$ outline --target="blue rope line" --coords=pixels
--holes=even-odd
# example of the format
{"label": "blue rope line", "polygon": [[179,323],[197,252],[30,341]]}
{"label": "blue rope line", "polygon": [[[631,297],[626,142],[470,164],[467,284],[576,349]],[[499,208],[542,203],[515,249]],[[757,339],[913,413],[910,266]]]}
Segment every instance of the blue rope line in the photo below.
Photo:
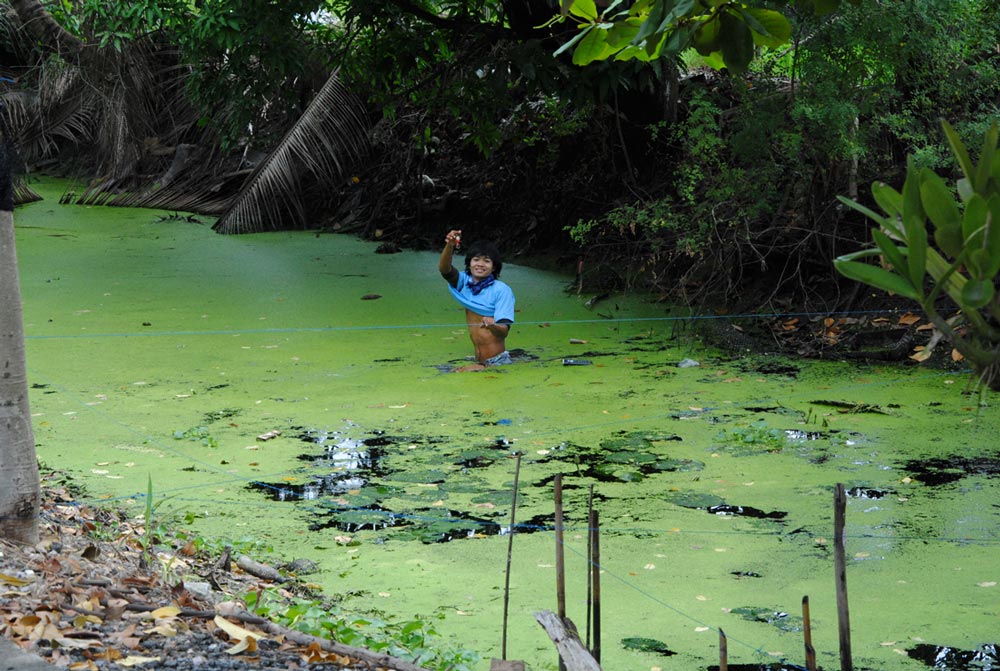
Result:
{"label": "blue rope line", "polygon": [[[431,324],[363,325],[317,327],[299,327],[190,331],[166,331],[106,333],[50,334],[25,335],[25,340],[50,340],[75,339],[166,337],[226,335],[351,332],[377,330],[431,329],[440,328],[464,328],[469,325],[465,323],[429,323]],[[703,315],[648,317],[632,317],[562,320],[518,321],[518,325],[537,325],[639,323],[658,322],[680,322],[710,320],[758,319],[778,319],[804,317],[886,314],[900,314],[900,309],[884,310],[847,311],[843,312],[761,313],[751,313],[731,315]]]}

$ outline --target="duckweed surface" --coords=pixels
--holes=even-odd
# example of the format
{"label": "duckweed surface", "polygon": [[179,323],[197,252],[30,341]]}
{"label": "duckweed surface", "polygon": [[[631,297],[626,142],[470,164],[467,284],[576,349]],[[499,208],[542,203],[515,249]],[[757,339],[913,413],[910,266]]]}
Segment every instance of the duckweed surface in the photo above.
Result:
{"label": "duckweed surface", "polygon": [[995,669],[1000,616],[1000,478],[997,409],[963,393],[966,377],[923,368],[792,361],[763,354],[737,358],[701,347],[662,307],[635,296],[613,296],[587,306],[593,295],[564,292],[570,278],[506,263],[503,278],[517,290],[519,317],[508,344],[521,351],[516,365],[480,373],[447,373],[471,351],[461,316],[437,275],[435,253],[375,254],[376,245],[343,236],[290,233],[221,237],[204,224],[156,211],[58,206],[62,183],[44,179],[35,187],[47,197],[15,212],[36,437],[42,462],[71,472],[92,497],[143,508],[150,479],[159,517],[191,515],[198,534],[229,539],[259,538],[284,557],[314,560],[321,571],[308,577],[351,607],[399,618],[429,617],[450,641],[480,651],[484,670],[500,651],[504,580],[515,457],[522,454],[511,580],[508,655],[536,669],[557,669],[556,652],[531,614],[556,607],[553,480],[563,474],[568,615],[586,631],[587,512],[590,501],[600,515],[602,659],[605,669],[699,669],[718,664],[718,629],[727,633],[730,668],[782,668],[803,662],[801,600],[810,597],[814,645],[823,668],[839,666],[832,543],[833,488],[843,482],[848,489],[848,579],[855,667],[888,671],[930,668],[941,657]]}

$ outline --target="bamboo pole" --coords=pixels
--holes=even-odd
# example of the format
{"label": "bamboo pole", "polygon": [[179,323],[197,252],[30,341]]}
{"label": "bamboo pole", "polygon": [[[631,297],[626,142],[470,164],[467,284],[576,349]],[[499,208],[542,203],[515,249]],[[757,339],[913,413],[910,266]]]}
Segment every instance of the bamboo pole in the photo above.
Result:
{"label": "bamboo pole", "polygon": [[599,665],[601,657],[601,619],[600,596],[600,566],[599,515],[597,510],[592,510],[589,519],[589,526],[592,531],[591,551],[592,563],[592,608],[593,630],[593,646],[591,650],[592,655]]}
{"label": "bamboo pole", "polygon": [[727,638],[723,630],[720,627],[719,633],[720,671],[728,671],[728,645]]}
{"label": "bamboo pole", "polygon": [[521,462],[521,453],[517,452],[516,459],[509,528],[508,533],[508,544],[505,575],[502,633],[502,643],[501,660],[507,660],[507,643],[508,623],[510,580],[512,557],[512,548],[515,529],[515,516],[517,501],[519,481],[519,473]]}
{"label": "bamboo pole", "polygon": [[588,518],[587,554],[586,593],[587,602],[586,623],[586,639],[585,644],[589,651],[591,644],[591,621],[593,573],[594,569],[592,552],[593,540],[593,528],[589,523],[593,513],[593,507],[594,485],[590,484],[589,488],[588,505]]}
{"label": "bamboo pole", "polygon": [[817,671],[815,650],[812,643],[811,624],[809,600],[809,596],[803,596],[802,601],[803,626],[805,653],[805,661],[807,671]]}
{"label": "bamboo pole", "polygon": [[[564,535],[563,530],[562,483],[562,474],[556,474],[554,482],[555,524],[556,548],[557,605],[557,615],[562,621],[566,618],[565,595]],[[559,671],[565,671],[565,664],[560,654],[559,661]]]}
{"label": "bamboo pole", "polygon": [[849,611],[848,606],[846,571],[846,557],[844,533],[846,510],[846,493],[843,483],[838,483],[835,489],[834,504],[834,549],[836,592],[840,649],[841,671],[853,671],[851,648]]}

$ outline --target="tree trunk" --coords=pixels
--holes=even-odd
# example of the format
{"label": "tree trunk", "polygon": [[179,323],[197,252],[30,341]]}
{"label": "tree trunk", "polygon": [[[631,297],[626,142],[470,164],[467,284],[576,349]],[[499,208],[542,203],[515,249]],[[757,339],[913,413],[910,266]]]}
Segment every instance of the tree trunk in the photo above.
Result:
{"label": "tree trunk", "polygon": [[24,27],[39,43],[46,51],[56,54],[67,60],[77,60],[85,46],[82,40],[60,26],[44,7],[40,0],[10,0],[10,4],[14,9]]}
{"label": "tree trunk", "polygon": [[23,543],[37,543],[40,487],[28,398],[23,322],[14,237],[12,180],[6,145],[0,137],[0,537]]}

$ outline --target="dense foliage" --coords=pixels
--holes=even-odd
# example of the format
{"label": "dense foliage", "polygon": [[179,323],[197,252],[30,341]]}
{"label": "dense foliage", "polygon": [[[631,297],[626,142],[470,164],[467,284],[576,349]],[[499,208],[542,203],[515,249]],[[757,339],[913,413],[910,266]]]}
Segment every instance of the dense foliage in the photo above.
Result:
{"label": "dense foliage", "polygon": [[[455,226],[500,239],[511,254],[557,249],[556,257],[574,265],[583,256],[586,285],[647,285],[692,303],[719,300],[760,304],[786,300],[846,305],[855,291],[839,295],[830,260],[863,244],[868,235],[862,219],[836,201],[839,194],[857,198],[858,185],[901,176],[907,154],[921,167],[947,168],[948,150],[938,131],[941,116],[951,120],[960,138],[979,137],[997,112],[1000,31],[988,0],[917,0],[907,3],[824,0],[785,2],[530,0],[298,0],[284,4],[260,0],[140,0],[132,3],[46,2],[57,21],[118,65],[106,81],[122,80],[141,43],[156,65],[132,80],[181,95],[142,106],[121,104],[118,108],[152,110],[131,121],[133,149],[110,152],[93,174],[106,173],[109,160],[156,176],[149,157],[174,146],[213,143],[238,160],[197,163],[227,175],[229,181],[202,179],[220,199],[300,121],[332,71],[367,107],[373,127],[371,161],[353,166],[345,179],[317,183],[295,197],[310,200],[301,210],[314,222],[408,245],[437,245],[442,231]],[[78,120],[45,143],[45,156],[60,156],[74,140],[78,147],[124,136],[121,128]],[[23,39],[17,49],[27,68],[18,73],[24,89],[44,82],[53,57],[23,56]],[[186,206],[213,212],[218,203],[192,199]],[[285,182],[302,182],[292,161]]]}

